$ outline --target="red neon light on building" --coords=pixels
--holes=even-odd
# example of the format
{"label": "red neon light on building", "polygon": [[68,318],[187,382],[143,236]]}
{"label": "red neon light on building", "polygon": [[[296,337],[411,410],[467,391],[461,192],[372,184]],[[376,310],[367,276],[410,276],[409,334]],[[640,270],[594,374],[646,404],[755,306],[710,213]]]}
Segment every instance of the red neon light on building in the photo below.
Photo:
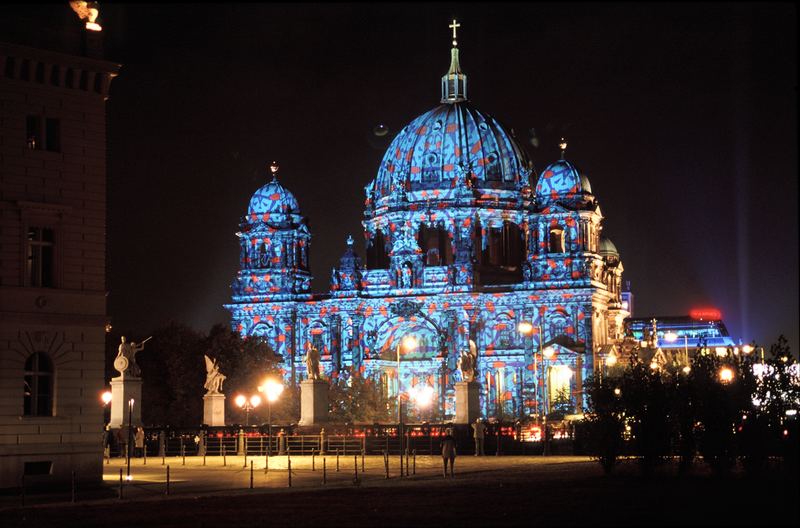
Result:
{"label": "red neon light on building", "polygon": [[722,320],[721,311],[715,308],[696,308],[691,310],[690,311],[690,318],[697,320]]}

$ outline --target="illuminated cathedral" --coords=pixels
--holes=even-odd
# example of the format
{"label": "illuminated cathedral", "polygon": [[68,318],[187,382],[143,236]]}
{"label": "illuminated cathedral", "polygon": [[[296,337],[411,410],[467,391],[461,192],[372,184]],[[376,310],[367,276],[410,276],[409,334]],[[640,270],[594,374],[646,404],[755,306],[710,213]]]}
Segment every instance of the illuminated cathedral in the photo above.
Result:
{"label": "illuminated cathedral", "polygon": [[454,24],[450,68],[441,80],[441,103],[412,120],[392,141],[373,180],[366,185],[363,223],[366,257],[363,262],[350,236],[338,266],[332,270],[328,293],[311,293],[309,261],[311,234],[295,197],[278,182],[278,165],[271,165],[272,180],[254,193],[237,234],[241,242],[240,269],[232,285],[232,302],[225,307],[231,312],[233,328],[244,336],[262,336],[283,359],[286,381],[295,384],[307,376],[303,360],[309,346],[319,350],[324,379],[345,380],[352,376],[372,376],[390,397],[426,386],[434,390],[437,415],[445,419],[455,415],[455,383],[462,379],[457,360],[473,340],[478,350],[476,380],[480,385],[480,406],[483,417],[522,418],[551,410],[555,402],[579,414],[585,405],[581,390],[583,381],[623,338],[623,319],[629,315],[620,298],[623,266],[614,244],[602,235],[603,216],[587,176],[565,158],[566,143],[561,142],[562,156],[536,176],[530,160],[508,129],[492,116],[476,108],[467,98],[467,76],[461,71]]}

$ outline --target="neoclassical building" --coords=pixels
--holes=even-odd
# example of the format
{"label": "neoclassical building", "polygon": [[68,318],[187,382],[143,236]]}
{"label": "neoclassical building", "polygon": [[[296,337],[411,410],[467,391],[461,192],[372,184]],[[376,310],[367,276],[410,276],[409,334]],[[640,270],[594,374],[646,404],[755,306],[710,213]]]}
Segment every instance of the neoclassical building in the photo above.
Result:
{"label": "neoclassical building", "polygon": [[[277,179],[278,165],[272,165],[272,180],[254,193],[237,234],[241,242],[240,269],[232,285],[232,327],[245,336],[262,335],[284,359],[286,380],[295,384],[307,374],[302,360],[309,345],[319,349],[325,376],[332,379],[357,375],[379,378],[388,394],[410,391],[422,384],[434,388],[440,417],[454,415],[454,384],[462,378],[456,362],[471,340],[477,343],[481,406],[484,416],[515,417],[535,415],[555,403],[577,410],[583,408],[582,381],[622,337],[622,321],[628,314],[621,301],[622,263],[614,244],[602,235],[603,216],[587,176],[563,155],[537,176],[523,148],[497,119],[475,107],[467,97],[467,76],[460,70],[458,45],[454,39],[449,70],[441,79],[441,100],[437,106],[413,119],[391,142],[373,180],[366,185],[363,226],[366,255],[362,261],[350,236],[338,266],[332,270],[329,293],[310,292],[309,250],[312,238],[296,198]],[[411,350],[397,347],[409,336],[413,337]]]}

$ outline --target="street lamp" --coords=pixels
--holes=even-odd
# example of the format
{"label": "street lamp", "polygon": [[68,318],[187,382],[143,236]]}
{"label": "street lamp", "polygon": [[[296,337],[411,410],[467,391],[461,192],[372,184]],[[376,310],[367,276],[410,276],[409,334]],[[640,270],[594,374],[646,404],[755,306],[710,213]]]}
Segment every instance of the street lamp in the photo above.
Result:
{"label": "street lamp", "polygon": [[246,426],[250,425],[249,424],[249,415],[250,411],[258,407],[261,403],[261,397],[257,395],[252,395],[249,399],[241,394],[235,397],[235,404],[246,412]]}
{"label": "street lamp", "polygon": [[400,367],[401,347],[405,349],[406,352],[413,350],[418,346],[415,338],[411,335],[407,335],[398,343],[396,351],[397,355],[396,359],[397,365],[397,389],[398,411],[398,429],[400,445],[400,461],[401,475],[402,477],[403,465],[403,433],[402,403],[401,390],[401,372]]}
{"label": "street lamp", "polygon": [[271,409],[272,403],[276,401],[282,393],[284,389],[283,384],[271,378],[267,378],[258,389],[260,392],[264,392],[266,396],[268,405],[268,452],[271,451]]}
{"label": "street lamp", "polygon": [[419,408],[423,410],[428,408],[433,401],[434,391],[433,387],[425,384],[415,386],[411,389],[410,394],[411,398]]}
{"label": "street lamp", "polygon": [[720,369],[719,376],[721,382],[726,384],[732,381],[734,376],[733,370],[728,367],[724,367]]}
{"label": "street lamp", "polygon": [[130,471],[130,456],[132,449],[133,436],[132,425],[132,415],[134,404],[135,403],[133,398],[130,398],[128,402],[128,441],[126,447],[126,463],[127,467],[126,476],[126,480],[131,480]]}

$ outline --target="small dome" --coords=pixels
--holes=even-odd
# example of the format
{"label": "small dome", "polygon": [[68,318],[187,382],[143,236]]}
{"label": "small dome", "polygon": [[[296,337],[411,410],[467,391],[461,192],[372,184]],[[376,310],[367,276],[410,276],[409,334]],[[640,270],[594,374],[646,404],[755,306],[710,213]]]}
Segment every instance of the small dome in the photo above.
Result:
{"label": "small dome", "polygon": [[248,216],[270,214],[278,213],[283,214],[299,214],[299,206],[297,201],[293,194],[286,190],[275,178],[254,193],[249,203],[248,210]]}
{"label": "small dome", "polygon": [[561,159],[549,165],[540,175],[536,186],[536,197],[538,202],[544,204],[561,200],[565,201],[580,200],[592,194],[591,186],[588,177],[580,172],[577,167],[565,159]]}
{"label": "small dome", "polygon": [[601,256],[606,257],[611,256],[619,258],[619,253],[615,245],[609,238],[605,237],[600,237],[598,252]]}

